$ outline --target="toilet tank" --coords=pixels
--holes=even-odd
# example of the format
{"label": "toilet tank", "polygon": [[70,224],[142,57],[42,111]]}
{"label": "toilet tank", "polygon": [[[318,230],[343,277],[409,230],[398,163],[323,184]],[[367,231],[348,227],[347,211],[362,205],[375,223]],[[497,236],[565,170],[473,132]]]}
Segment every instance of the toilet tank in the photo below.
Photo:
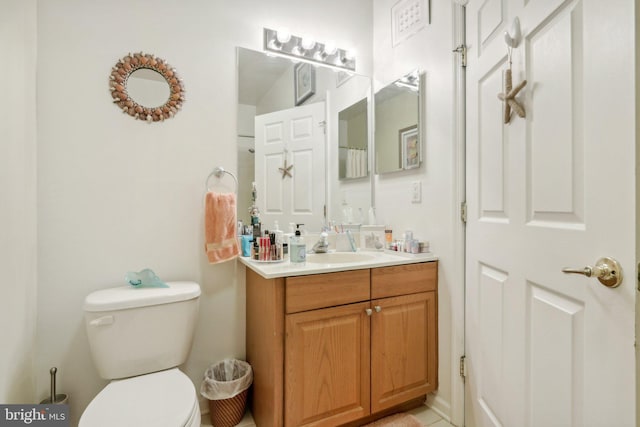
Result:
{"label": "toilet tank", "polygon": [[117,379],[145,374],[175,367],[185,362],[191,348],[195,328],[198,309],[198,299],[201,293],[199,285],[193,282],[168,282],[169,288],[137,288],[130,286],[123,286],[95,291],[87,296],[84,303],[85,323],[92,356],[99,375],[105,379]]}

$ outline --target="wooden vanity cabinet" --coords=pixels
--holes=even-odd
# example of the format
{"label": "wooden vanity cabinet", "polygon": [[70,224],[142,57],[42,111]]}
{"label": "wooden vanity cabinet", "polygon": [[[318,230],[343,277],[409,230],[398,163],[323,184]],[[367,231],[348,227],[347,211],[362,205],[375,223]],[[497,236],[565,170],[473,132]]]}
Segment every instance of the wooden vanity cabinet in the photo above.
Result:
{"label": "wooden vanity cabinet", "polygon": [[423,396],[437,388],[437,262],[416,264],[276,279],[265,279],[247,268],[247,359],[254,369],[253,396],[251,402],[252,413],[257,426],[335,426],[356,421]]}

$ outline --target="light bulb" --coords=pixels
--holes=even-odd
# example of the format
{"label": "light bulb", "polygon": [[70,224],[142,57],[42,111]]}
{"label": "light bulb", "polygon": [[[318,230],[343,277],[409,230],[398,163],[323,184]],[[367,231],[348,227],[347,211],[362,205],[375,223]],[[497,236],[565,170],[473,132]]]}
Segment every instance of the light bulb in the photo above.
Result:
{"label": "light bulb", "polygon": [[329,56],[333,55],[335,54],[337,50],[337,47],[334,40],[329,40],[324,46],[324,53]]}
{"label": "light bulb", "polygon": [[288,28],[282,28],[276,31],[276,37],[278,41],[279,42],[283,44],[289,42],[291,38],[291,34]]}
{"label": "light bulb", "polygon": [[301,47],[306,50],[310,50],[314,48],[316,43],[314,39],[311,37],[307,36],[303,36],[301,43]]}

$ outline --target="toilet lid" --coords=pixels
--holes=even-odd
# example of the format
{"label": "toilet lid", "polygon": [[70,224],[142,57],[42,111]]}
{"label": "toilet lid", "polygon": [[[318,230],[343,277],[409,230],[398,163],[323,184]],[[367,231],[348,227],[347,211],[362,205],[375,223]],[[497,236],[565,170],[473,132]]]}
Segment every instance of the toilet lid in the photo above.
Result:
{"label": "toilet lid", "polygon": [[173,369],[111,382],[93,399],[81,417],[80,425],[89,427],[140,426],[147,425],[157,427],[184,427],[191,417],[197,404],[197,398],[194,385],[188,377],[176,368]]}

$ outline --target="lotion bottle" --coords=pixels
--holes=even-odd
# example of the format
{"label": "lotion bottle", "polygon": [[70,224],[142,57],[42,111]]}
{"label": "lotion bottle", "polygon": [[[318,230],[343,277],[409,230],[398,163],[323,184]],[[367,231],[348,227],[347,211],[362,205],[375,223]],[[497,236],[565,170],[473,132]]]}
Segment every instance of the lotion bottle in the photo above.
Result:
{"label": "lotion bottle", "polygon": [[306,245],[301,235],[301,232],[298,224],[298,229],[296,229],[294,236],[291,237],[291,241],[289,246],[290,262],[293,263],[305,263],[306,259]]}

